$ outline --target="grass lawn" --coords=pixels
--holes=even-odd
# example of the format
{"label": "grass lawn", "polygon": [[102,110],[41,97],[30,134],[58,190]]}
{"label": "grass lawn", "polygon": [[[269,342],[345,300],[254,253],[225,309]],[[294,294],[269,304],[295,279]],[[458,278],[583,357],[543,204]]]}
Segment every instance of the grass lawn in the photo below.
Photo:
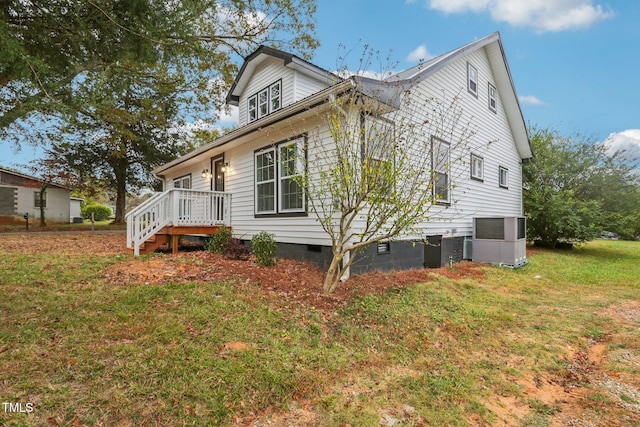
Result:
{"label": "grass lawn", "polygon": [[[377,426],[381,425],[486,426],[640,426],[640,242],[595,241],[570,251],[532,250],[528,265],[517,270],[486,266],[482,275],[458,279],[436,276],[424,283],[390,288],[387,292],[359,296],[335,311],[317,309],[285,297],[275,299],[257,284],[237,279],[156,284],[125,282],[115,286],[104,273],[132,261],[132,256],[117,254],[93,255],[91,250],[72,253],[18,251],[5,240],[0,241],[0,401],[32,405],[32,412],[14,413],[0,406],[0,425],[270,425]],[[167,259],[172,255],[155,255],[135,260],[141,264]]]}

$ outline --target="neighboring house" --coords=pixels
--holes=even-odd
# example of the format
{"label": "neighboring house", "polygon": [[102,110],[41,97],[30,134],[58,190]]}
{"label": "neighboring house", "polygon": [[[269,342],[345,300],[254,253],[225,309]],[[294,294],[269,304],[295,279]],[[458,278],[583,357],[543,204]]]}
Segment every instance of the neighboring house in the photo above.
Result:
{"label": "neighboring house", "polygon": [[[481,252],[489,257],[483,261],[519,265],[526,261],[524,250],[523,219],[501,222],[497,218],[523,216],[521,161],[533,156],[531,146],[499,34],[495,33],[381,81],[360,77],[341,78],[294,55],[263,46],[247,57],[227,97],[228,104],[239,107],[239,128],[153,171],[163,182],[165,192],[157,195],[129,214],[129,246],[135,248],[156,231],[170,224],[197,225],[196,211],[211,223],[231,225],[235,236],[246,242],[263,229],[275,235],[279,256],[305,259],[325,267],[331,257],[330,240],[306,205],[304,194],[291,194],[291,176],[283,172],[283,156],[292,150],[302,150],[310,129],[321,135],[328,135],[322,114],[336,97],[348,90],[358,90],[365,96],[375,96],[397,107],[398,86],[418,96],[440,95],[444,92],[460,95],[461,107],[478,130],[466,152],[450,154],[466,159],[466,172],[459,182],[446,182],[452,188],[464,188],[447,207],[455,206],[455,214],[439,221],[446,206],[433,205],[434,219],[424,225],[424,236],[402,236],[397,240],[369,246],[360,254],[361,260],[352,267],[352,272],[382,269],[440,266],[450,261],[472,258],[473,218],[486,218],[478,224],[491,228],[515,224],[520,227],[517,239],[517,262],[502,262],[499,246],[483,248]],[[479,237],[477,247],[482,247],[481,240],[507,239],[504,233],[489,230]],[[164,211],[169,217],[158,220]],[[426,134],[424,144],[432,139]]]}
{"label": "neighboring house", "polygon": [[[24,215],[28,213],[32,224],[40,220],[40,190],[45,182],[37,178],[0,167],[0,224],[25,224]],[[49,223],[70,223],[70,189],[53,183],[47,183],[44,200],[45,220]]]}

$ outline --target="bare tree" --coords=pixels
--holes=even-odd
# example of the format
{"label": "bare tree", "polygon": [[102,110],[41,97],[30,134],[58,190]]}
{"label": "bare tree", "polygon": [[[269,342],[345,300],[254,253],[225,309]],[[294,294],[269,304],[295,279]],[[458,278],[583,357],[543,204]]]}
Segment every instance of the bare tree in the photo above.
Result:
{"label": "bare tree", "polygon": [[322,115],[324,123],[309,138],[307,170],[301,179],[311,212],[316,215],[323,229],[330,237],[333,255],[323,285],[324,292],[333,292],[354,261],[354,255],[372,243],[414,236],[423,236],[426,223],[433,218],[432,208],[436,203],[444,205],[437,215],[452,215],[455,208],[453,177],[460,174],[466,163],[466,156],[459,155],[475,133],[470,118],[465,116],[461,107],[459,93],[450,94],[443,91],[436,95],[428,95],[389,81],[377,81],[361,77],[351,77],[354,89],[334,98]]}

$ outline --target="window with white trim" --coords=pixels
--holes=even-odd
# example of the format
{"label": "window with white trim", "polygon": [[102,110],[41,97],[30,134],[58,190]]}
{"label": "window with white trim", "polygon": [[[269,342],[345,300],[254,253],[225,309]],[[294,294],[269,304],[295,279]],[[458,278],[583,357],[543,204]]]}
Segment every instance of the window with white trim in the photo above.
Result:
{"label": "window with white trim", "polygon": [[497,90],[495,86],[494,86],[490,83],[488,83],[488,104],[489,110],[495,113],[497,113]]}
{"label": "window with white trim", "polygon": [[282,108],[282,83],[280,80],[267,87],[262,89],[255,94],[249,97],[247,101],[247,114],[248,122],[252,122],[278,110]]}
{"label": "window with white trim", "polygon": [[306,167],[306,157],[304,137],[293,139],[264,148],[255,152],[255,215],[270,214],[288,214],[295,213],[306,214],[306,200],[303,188],[300,181]]}
{"label": "window with white trim", "polygon": [[483,174],[484,162],[483,158],[479,156],[472,153],[470,162],[471,178],[472,179],[480,181],[483,181]]}
{"label": "window with white trim", "polygon": [[275,213],[275,147],[268,148],[255,153],[255,167],[256,171],[255,178],[255,193],[256,213]]}
{"label": "window with white trim", "polygon": [[173,179],[173,187],[175,188],[190,189],[191,187],[191,175],[187,175]]}
{"label": "window with white trim", "polygon": [[477,97],[478,95],[478,71],[471,63],[467,63],[467,75],[468,91],[472,94]]}
{"label": "window with white trim", "polygon": [[450,144],[436,137],[432,137],[432,157],[433,179],[433,196],[436,203],[445,204],[450,203]]}
{"label": "window with white trim", "polygon": [[508,188],[508,169],[504,167],[500,166],[499,169],[499,186],[503,188]]}

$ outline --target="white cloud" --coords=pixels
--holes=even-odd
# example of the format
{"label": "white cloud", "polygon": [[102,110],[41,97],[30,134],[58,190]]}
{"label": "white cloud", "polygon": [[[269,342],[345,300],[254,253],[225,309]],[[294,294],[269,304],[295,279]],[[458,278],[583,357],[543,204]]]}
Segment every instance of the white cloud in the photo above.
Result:
{"label": "white cloud", "polygon": [[535,96],[531,95],[526,95],[528,96],[519,96],[518,98],[521,104],[525,105],[538,106],[546,104]]}
{"label": "white cloud", "polygon": [[417,62],[424,61],[430,59],[434,57],[434,55],[430,54],[424,44],[419,46],[414,50],[408,54],[406,60],[410,62]]}
{"label": "white cloud", "polygon": [[631,129],[616,133],[611,133],[604,143],[609,147],[609,152],[613,154],[617,151],[624,150],[640,164],[640,129]]}
{"label": "white cloud", "polygon": [[239,108],[234,106],[229,106],[227,111],[223,110],[218,113],[218,122],[225,124],[239,124]]}
{"label": "white cloud", "polygon": [[602,5],[594,5],[592,0],[529,0],[525,1],[519,0],[428,0],[427,4],[430,8],[447,13],[459,13],[472,12],[476,13],[489,12],[494,20],[498,22],[505,22],[515,27],[530,27],[539,32],[554,32],[572,29],[587,28],[602,20],[608,19],[614,16],[614,12],[610,9],[605,10]]}

